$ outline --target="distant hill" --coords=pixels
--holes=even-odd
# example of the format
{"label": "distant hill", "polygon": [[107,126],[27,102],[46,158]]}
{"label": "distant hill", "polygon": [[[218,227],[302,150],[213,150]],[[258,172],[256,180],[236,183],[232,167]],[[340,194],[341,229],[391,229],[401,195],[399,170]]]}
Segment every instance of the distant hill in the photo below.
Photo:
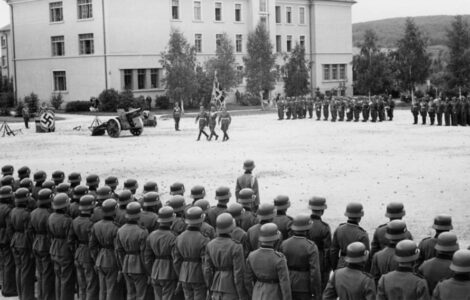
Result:
{"label": "distant hill", "polygon": [[[353,24],[353,42],[356,47],[362,40],[366,29],[373,29],[376,33],[379,39],[379,46],[385,48],[392,48],[396,47],[396,43],[402,36],[404,32],[405,22],[406,18],[394,18],[390,19],[386,19]],[[429,40],[429,46],[444,45],[446,41],[446,31],[450,26],[455,17],[456,16],[440,15],[435,16],[417,17],[413,18],[415,22],[421,29]],[[470,24],[470,15],[463,15],[464,19]]]}

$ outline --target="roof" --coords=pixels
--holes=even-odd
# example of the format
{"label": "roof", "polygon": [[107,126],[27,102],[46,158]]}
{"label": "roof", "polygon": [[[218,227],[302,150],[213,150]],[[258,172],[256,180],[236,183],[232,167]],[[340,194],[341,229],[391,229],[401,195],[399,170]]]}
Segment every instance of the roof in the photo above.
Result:
{"label": "roof", "polygon": [[11,29],[11,28],[10,24],[6,25],[4,27],[0,28],[0,31],[10,31]]}

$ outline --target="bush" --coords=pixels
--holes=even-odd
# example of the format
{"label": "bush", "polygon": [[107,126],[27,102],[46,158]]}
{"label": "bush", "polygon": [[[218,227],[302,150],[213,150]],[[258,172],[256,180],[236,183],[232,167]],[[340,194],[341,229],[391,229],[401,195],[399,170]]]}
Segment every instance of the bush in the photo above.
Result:
{"label": "bush", "polygon": [[111,112],[115,112],[118,106],[119,98],[119,94],[116,90],[112,89],[108,89],[101,92],[98,98],[100,103],[99,108],[102,111]]}
{"label": "bush", "polygon": [[13,107],[14,105],[14,96],[13,92],[3,92],[5,93],[0,93],[0,115],[9,115],[9,109]]}
{"label": "bush", "polygon": [[119,93],[118,98],[118,103],[117,108],[120,109],[128,110],[131,106],[132,108],[135,100],[133,94],[131,90],[126,90]]}
{"label": "bush", "polygon": [[35,114],[38,112],[39,104],[39,99],[37,95],[33,93],[29,94],[31,95],[25,97],[24,100],[27,106],[28,104],[29,111],[31,115]]}
{"label": "bush", "polygon": [[261,101],[259,97],[249,94],[242,94],[240,98],[240,104],[244,106],[257,106],[261,105]]}
{"label": "bush", "polygon": [[90,102],[88,101],[71,101],[73,102],[68,102],[65,107],[65,112],[86,112],[90,110]]}
{"label": "bush", "polygon": [[156,106],[160,108],[161,109],[165,110],[170,108],[170,101],[168,96],[164,95],[156,98]]}
{"label": "bush", "polygon": [[59,92],[58,94],[54,94],[51,98],[50,104],[57,110],[59,110],[64,101],[62,96]]}

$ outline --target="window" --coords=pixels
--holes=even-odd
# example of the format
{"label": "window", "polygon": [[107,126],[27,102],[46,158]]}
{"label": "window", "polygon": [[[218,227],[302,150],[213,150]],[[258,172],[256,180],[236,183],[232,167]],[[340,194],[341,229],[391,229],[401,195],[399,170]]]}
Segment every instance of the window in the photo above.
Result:
{"label": "window", "polygon": [[194,20],[200,21],[202,19],[201,14],[201,1],[194,1]]}
{"label": "window", "polygon": [[266,16],[261,16],[260,19],[260,23],[264,25],[265,26],[266,26],[267,20]]}
{"label": "window", "polygon": [[242,36],[241,34],[237,34],[236,37],[236,52],[242,52]]}
{"label": "window", "polygon": [[299,10],[299,24],[304,25],[305,23],[305,9],[304,7],[300,7]]}
{"label": "window", "polygon": [[64,44],[64,36],[53,36],[51,38],[52,56],[63,56],[65,55]]}
{"label": "window", "polygon": [[151,88],[154,89],[159,87],[159,76],[158,69],[150,69],[150,73],[151,77],[150,80],[151,84]]}
{"label": "window", "polygon": [[195,34],[195,49],[197,53],[198,51],[198,53],[202,52],[202,34]]}
{"label": "window", "polygon": [[242,8],[241,4],[235,4],[235,21],[237,22],[241,22],[241,8]]}
{"label": "window", "polygon": [[66,72],[64,71],[53,71],[54,87],[54,91],[65,91],[67,90],[66,81]]}
{"label": "window", "polygon": [[146,69],[138,69],[137,72],[137,84],[138,84],[137,88],[140,89],[145,89],[146,79]]}
{"label": "window", "polygon": [[291,52],[292,48],[292,36],[290,35],[287,36],[287,41],[286,50],[287,52]]}
{"label": "window", "polygon": [[62,2],[51,2],[50,4],[49,2],[50,16],[50,22],[62,22],[63,20],[63,7]]}
{"label": "window", "polygon": [[175,20],[179,20],[179,0],[172,0],[172,19]]}
{"label": "window", "polygon": [[276,52],[278,53],[282,52],[282,42],[281,37],[280,35],[276,35]]}
{"label": "window", "polygon": [[78,19],[89,19],[93,17],[92,8],[92,0],[79,0],[77,1],[78,7]]}
{"label": "window", "polygon": [[291,24],[292,22],[292,7],[286,7],[286,22],[287,24]]}
{"label": "window", "polygon": [[329,64],[325,64],[324,66],[323,64],[323,80],[330,80],[330,66]]}
{"label": "window", "polygon": [[92,33],[88,34],[79,34],[79,54],[82,55],[87,55],[94,54],[94,38]]}
{"label": "window", "polygon": [[222,19],[222,3],[220,2],[216,2],[215,5],[215,21],[221,21]]}
{"label": "window", "polygon": [[7,64],[6,57],[4,54],[1,58],[1,64],[3,67],[7,67]]}
{"label": "window", "polygon": [[333,64],[331,70],[331,76],[332,74],[331,79],[333,80],[337,80],[338,78],[338,66],[337,64]]}
{"label": "window", "polygon": [[131,69],[128,69],[124,70],[124,89],[127,90],[132,90],[133,88],[133,70]]}
{"label": "window", "polygon": [[259,0],[259,6],[260,12],[267,12],[267,0]]}
{"label": "window", "polygon": [[6,42],[6,37],[2,35],[1,38],[1,47],[4,48],[5,48],[7,43]]}
{"label": "window", "polygon": [[280,6],[276,6],[275,9],[275,19],[277,24],[281,23],[281,8]]}
{"label": "window", "polygon": [[339,67],[340,65],[339,74],[339,79],[341,80],[345,80],[346,78],[346,64],[340,64]]}
{"label": "window", "polygon": [[216,47],[219,47],[221,44],[222,34],[216,34]]}
{"label": "window", "polygon": [[305,48],[305,36],[300,36],[299,40],[301,41],[299,42],[301,47]]}

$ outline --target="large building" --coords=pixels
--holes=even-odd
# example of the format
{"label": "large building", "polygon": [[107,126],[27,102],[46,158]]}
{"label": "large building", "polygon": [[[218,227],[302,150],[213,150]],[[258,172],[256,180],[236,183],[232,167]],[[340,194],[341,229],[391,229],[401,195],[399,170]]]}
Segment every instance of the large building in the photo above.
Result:
{"label": "large building", "polygon": [[[70,0],[66,1],[52,0],[5,0],[11,7],[12,59],[14,69],[10,73],[14,79],[18,98],[33,92],[38,94],[40,98],[46,100],[56,93],[61,93],[66,101],[77,100],[86,100],[107,88],[113,88],[119,90],[132,89],[134,94],[154,97],[165,92],[162,80],[164,73],[160,63],[160,53],[165,50],[172,27],[179,29],[197,50],[198,60],[202,62],[215,55],[217,41],[222,33],[227,33],[234,43],[238,69],[243,70],[242,58],[246,53],[247,36],[259,22],[265,23],[269,31],[274,48],[278,55],[277,64],[281,66],[287,53],[298,43],[304,45],[310,64],[312,89],[318,88],[322,90],[343,88],[347,94],[352,94],[352,38],[351,7],[356,2],[349,0]],[[274,93],[282,92],[282,83],[278,83]]]}

